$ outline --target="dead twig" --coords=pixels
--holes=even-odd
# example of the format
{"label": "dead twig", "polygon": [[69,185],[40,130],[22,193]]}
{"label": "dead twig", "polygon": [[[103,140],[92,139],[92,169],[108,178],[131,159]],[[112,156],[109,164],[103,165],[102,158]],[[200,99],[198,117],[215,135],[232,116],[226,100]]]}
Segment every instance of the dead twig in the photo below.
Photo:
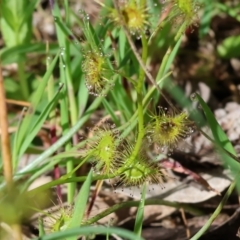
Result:
{"label": "dead twig", "polygon": [[0,122],[1,136],[1,140],[2,158],[3,164],[4,176],[7,186],[11,187],[12,183],[12,177],[13,173],[12,166],[12,160],[10,144],[10,140],[8,130],[8,119],[7,112],[6,99],[4,87],[2,71],[1,65],[1,61],[0,64],[0,110],[1,108],[0,115]]}

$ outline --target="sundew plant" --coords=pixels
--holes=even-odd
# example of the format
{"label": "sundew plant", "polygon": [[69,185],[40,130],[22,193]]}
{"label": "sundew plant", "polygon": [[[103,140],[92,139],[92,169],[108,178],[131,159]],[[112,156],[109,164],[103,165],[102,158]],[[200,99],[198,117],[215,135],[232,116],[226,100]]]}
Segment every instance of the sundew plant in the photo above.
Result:
{"label": "sundew plant", "polygon": [[[201,26],[201,15],[205,6],[203,1],[185,0],[169,0],[164,1],[146,0],[101,1],[97,0],[93,3],[99,8],[99,16],[94,21],[85,9],[72,9],[68,1],[48,0],[54,22],[57,43],[34,43],[30,41],[32,34],[31,23],[32,15],[39,1],[33,0],[27,5],[21,0],[17,4],[12,0],[3,0],[1,4],[1,20],[2,34],[6,47],[1,53],[2,64],[16,62],[19,81],[17,88],[20,94],[16,101],[24,105],[14,130],[9,139],[8,126],[4,103],[2,107],[4,114],[1,118],[2,140],[2,167],[3,173],[0,194],[0,203],[1,239],[23,239],[22,227],[35,212],[40,213],[38,228],[36,239],[48,240],[55,239],[77,239],[81,236],[93,237],[98,234],[105,234],[107,240],[110,234],[115,234],[125,239],[141,239],[144,206],[153,203],[145,199],[146,186],[153,184],[162,184],[169,179],[158,154],[170,155],[177,148],[179,143],[191,135],[196,130],[201,132],[216,145],[226,163],[237,173],[239,168],[233,147],[216,121],[208,106],[197,93],[193,98],[201,105],[205,118],[198,109],[192,107],[191,100],[186,98],[181,90],[171,79],[171,66],[181,45],[182,38],[188,33]],[[95,200],[102,188],[104,181],[112,183],[112,193],[118,187],[139,187],[142,192],[140,201],[125,202],[100,213],[93,217],[89,217]],[[130,231],[113,227],[96,226],[97,221],[120,208],[128,206],[138,206],[134,229]],[[34,78],[25,71],[25,65],[29,63],[28,56],[30,52],[42,53],[46,59],[44,75],[37,77],[32,85],[27,81]],[[55,215],[45,210],[51,202],[53,192],[57,196],[61,210]],[[39,178],[50,173],[55,177],[51,182],[29,189],[30,185]],[[38,156],[32,161],[20,168],[22,157],[28,153],[34,153]],[[221,209],[217,209],[215,214],[193,239],[197,239],[205,232]],[[179,204],[157,199],[154,204],[173,206],[180,209]],[[200,128],[207,122],[212,131],[212,138],[205,134]],[[64,185],[67,186],[67,201],[71,207],[62,207]],[[157,66],[153,71],[150,64],[155,61],[157,49],[161,48]],[[0,102],[5,103],[6,99],[1,77],[1,97]],[[230,193],[236,185],[235,180],[229,189]],[[44,144],[35,143],[40,139]],[[46,224],[45,217],[50,219]],[[94,190],[90,191],[92,185]]]}

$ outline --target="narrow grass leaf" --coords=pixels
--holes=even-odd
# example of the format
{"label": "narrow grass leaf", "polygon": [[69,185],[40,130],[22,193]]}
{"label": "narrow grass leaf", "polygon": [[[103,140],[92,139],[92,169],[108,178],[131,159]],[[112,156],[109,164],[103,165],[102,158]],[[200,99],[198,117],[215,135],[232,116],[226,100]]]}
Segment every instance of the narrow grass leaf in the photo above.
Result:
{"label": "narrow grass leaf", "polygon": [[41,237],[45,235],[44,225],[43,220],[42,218],[39,218],[38,223],[39,229],[38,227],[39,231],[39,237]]}
{"label": "narrow grass leaf", "polygon": [[196,94],[196,96],[198,100],[202,107],[206,117],[209,125],[211,129],[213,136],[216,142],[223,148],[227,150],[231,153],[235,155],[236,155],[236,153],[232,145],[227,136],[218,123],[214,115],[208,106],[200,96],[201,95]]}
{"label": "narrow grass leaf", "polygon": [[138,235],[139,237],[141,236],[143,220],[144,218],[144,210],[145,202],[146,188],[146,184],[144,184],[142,191],[141,200],[140,200],[138,209],[136,217],[134,229],[134,233]]}
{"label": "narrow grass leaf", "polygon": [[116,126],[120,126],[120,122],[118,116],[116,116],[114,109],[112,107],[106,99],[103,99],[103,103],[104,107],[111,117],[111,118],[116,125]]}
{"label": "narrow grass leaf", "polygon": [[1,28],[3,39],[5,40],[5,44],[9,47],[15,46],[19,44],[25,43],[29,43],[31,39],[32,31],[32,14],[28,15],[24,22],[19,21],[24,14],[28,5],[28,1],[3,0],[1,3]]}
{"label": "narrow grass leaf", "polygon": [[119,80],[115,81],[115,86],[113,90],[111,91],[109,95],[110,101],[112,100],[120,111],[121,111],[126,118],[127,119],[129,119],[132,115],[133,107],[133,103],[134,102],[130,101],[129,96],[127,96],[126,92],[123,86],[120,81],[122,80],[118,79]]}
{"label": "narrow grass leaf", "polygon": [[41,128],[43,124],[49,115],[49,114],[57,103],[59,98],[59,94],[60,90],[59,90],[52,99],[43,110],[40,115],[37,119],[33,126],[30,128],[28,133],[21,146],[19,153],[20,157],[24,153],[30,144]]}
{"label": "narrow grass leaf", "polygon": [[187,109],[190,115],[190,118],[194,120],[196,124],[200,127],[204,126],[206,121],[203,117],[203,116],[198,110],[198,109],[193,108],[192,103],[192,101],[188,100],[190,99],[186,97],[184,92],[183,91],[178,85],[174,84],[171,78],[167,78],[167,79],[164,83],[164,89],[166,89],[171,95],[178,104],[182,107]]}
{"label": "narrow grass leaf", "polygon": [[[93,102],[90,107],[86,110],[84,114],[72,128],[70,128],[66,135],[62,136],[58,141],[45,151],[33,161],[31,162],[18,172],[19,175],[14,178],[16,180],[20,178],[22,176],[19,174],[23,174],[26,173],[34,168],[40,163],[42,163],[50,156],[56,151],[64,144],[69,140],[70,140],[75,133],[79,131],[79,130],[83,125],[89,118],[91,114],[95,111],[101,103],[102,101],[102,97],[97,97]],[[4,185],[2,184],[0,187],[1,187]]]}
{"label": "narrow grass leaf", "polygon": [[86,226],[88,227],[83,227],[71,229],[65,231],[54,233],[37,238],[34,240],[61,240],[65,239],[69,237],[82,235],[87,236],[91,236],[94,234],[115,234],[125,239],[134,240],[144,240],[144,239],[129,231],[124,229],[118,228],[111,228],[100,226]]}
{"label": "narrow grass leaf", "polygon": [[121,30],[119,33],[119,50],[120,60],[124,59],[124,57],[126,54],[126,46],[127,40],[125,35],[123,31]]}
{"label": "narrow grass leaf", "polygon": [[40,1],[41,0],[32,0],[27,2],[27,6],[24,10],[24,12],[22,12],[22,14],[20,22],[20,27],[18,28],[21,28],[27,20],[28,21],[30,20],[28,19],[32,14],[33,16],[33,13],[36,7]]}
{"label": "narrow grass leaf", "polygon": [[162,78],[169,70],[171,66],[171,65],[176,57],[178,51],[181,43],[182,38],[180,38],[177,42],[173,48],[173,49],[170,54],[165,67],[163,71],[163,75],[159,77],[161,77]]}
{"label": "narrow grass leaf", "polygon": [[[17,46],[11,47],[6,47],[1,49],[0,52],[2,63],[4,65],[19,61],[18,60],[18,55],[22,54],[33,53],[45,53],[46,51],[46,44],[40,43],[31,43],[27,44],[22,44]],[[59,48],[57,44],[50,44],[49,47],[49,53],[54,55],[58,53]]]}
{"label": "narrow grass leaf", "polygon": [[[85,213],[86,207],[88,201],[91,184],[92,178],[92,170],[91,170],[88,175],[87,179],[86,180],[82,186],[80,191],[76,199],[73,215],[67,228],[68,229],[76,227],[79,227],[81,224]],[[67,238],[70,240],[77,239],[75,238]]]}
{"label": "narrow grass leaf", "polygon": [[78,99],[79,113],[81,114],[79,114],[81,117],[84,112],[86,108],[89,96],[89,94],[86,86],[85,84],[84,77],[82,74],[80,81],[79,89],[78,94]]}
{"label": "narrow grass leaf", "polygon": [[216,146],[221,158],[223,162],[226,166],[230,166],[231,169],[234,174],[239,174],[240,166],[240,164],[234,160],[228,155],[224,149],[235,156],[236,156],[236,154],[235,150],[224,131],[222,129],[215,118],[214,114],[213,114],[208,106],[201,97],[198,94],[196,95],[198,100],[201,105],[207,119],[207,121],[212,132],[215,142],[215,146]]}
{"label": "narrow grass leaf", "polygon": [[214,11],[214,6],[213,1],[208,1],[208,3],[204,5],[204,13],[202,14],[200,27],[199,30],[199,34],[201,38],[205,36],[205,35],[209,33],[210,26],[211,20],[214,14],[213,15]]}
{"label": "narrow grass leaf", "polygon": [[56,64],[58,58],[57,54],[54,59],[51,63],[41,82],[40,82],[39,86],[33,96],[32,104],[32,108],[30,109],[29,113],[23,120],[20,126],[16,135],[15,136],[17,137],[14,144],[13,153],[13,158],[14,162],[17,162],[17,158],[19,157],[20,152],[22,152],[22,150],[20,151],[25,140],[24,140],[27,136],[28,135],[30,130],[29,127],[31,124],[32,119],[35,112],[45,90],[46,85],[47,87],[47,82],[51,75]]}

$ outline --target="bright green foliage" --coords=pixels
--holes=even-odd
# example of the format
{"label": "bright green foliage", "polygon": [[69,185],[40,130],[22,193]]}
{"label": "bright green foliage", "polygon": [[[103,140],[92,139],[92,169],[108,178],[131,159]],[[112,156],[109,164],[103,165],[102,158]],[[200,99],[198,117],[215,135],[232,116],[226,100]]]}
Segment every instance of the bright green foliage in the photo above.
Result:
{"label": "bright green foliage", "polygon": [[[32,12],[30,12],[26,11],[30,5],[30,0],[19,1],[13,0],[2,0],[1,3],[1,30],[5,43],[8,47],[12,47],[20,44],[29,43],[31,39],[32,29]],[[37,1],[33,1],[31,2],[36,4]]]}

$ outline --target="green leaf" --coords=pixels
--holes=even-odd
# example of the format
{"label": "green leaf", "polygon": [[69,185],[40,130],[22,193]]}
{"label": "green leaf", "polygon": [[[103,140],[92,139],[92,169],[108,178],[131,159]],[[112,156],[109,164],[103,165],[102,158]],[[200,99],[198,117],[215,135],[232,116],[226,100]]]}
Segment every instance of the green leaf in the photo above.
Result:
{"label": "green leaf", "polygon": [[[201,105],[205,115],[215,141],[215,145],[220,154],[220,156],[223,162],[226,166],[230,166],[231,169],[234,174],[239,174],[240,166],[240,164],[234,160],[229,155],[226,151],[232,154],[232,155],[237,156],[235,150],[224,131],[223,131],[221,127],[216,120],[214,114],[213,114],[208,106],[201,97],[198,94],[196,95],[198,100]],[[224,149],[226,150],[225,152]]]}
{"label": "green leaf", "polygon": [[236,57],[236,58],[240,56],[240,35],[236,36],[232,36],[227,38],[217,47],[217,51],[220,57],[225,58],[232,58]]}
{"label": "green leaf", "polygon": [[106,99],[103,99],[103,104],[105,109],[111,117],[111,118],[116,125],[116,126],[120,126],[120,122],[118,117],[115,113],[115,112],[113,108]]}
{"label": "green leaf", "polygon": [[[162,78],[169,70],[171,66],[171,65],[176,57],[178,51],[180,47],[181,41],[182,43],[182,38],[180,38],[176,43],[174,47],[173,48],[173,49],[170,54],[165,67],[163,73],[162,77],[161,75],[160,77]],[[157,76],[157,80],[159,79]]]}
{"label": "green leaf", "polygon": [[[14,62],[18,62],[19,58],[18,54],[19,56],[20,54],[33,53],[45,53],[46,51],[46,44],[38,43],[30,43],[28,44],[22,44],[17,46],[11,47],[6,47],[0,50],[0,53],[3,66],[4,65],[9,64]],[[59,47],[55,44],[50,44],[49,49],[50,47],[50,49],[49,53],[53,54],[57,54],[58,50],[59,52]]]}
{"label": "green leaf", "polygon": [[131,232],[127,230],[119,228],[111,228],[100,226],[86,226],[88,227],[83,227],[71,229],[65,231],[54,233],[37,238],[34,240],[62,240],[69,237],[82,235],[86,236],[90,236],[94,234],[115,234],[125,239],[134,240],[142,240],[144,239]]}
{"label": "green leaf", "polygon": [[136,217],[134,229],[134,233],[138,235],[139,237],[141,236],[143,220],[144,218],[144,211],[145,201],[146,189],[146,185],[145,183],[142,190],[141,201],[140,200],[139,205]]}
{"label": "green leaf", "polygon": [[7,46],[10,47],[25,43],[29,43],[31,39],[32,29],[32,14],[28,14],[26,18],[22,18],[26,14],[26,10],[30,2],[29,0],[20,1],[12,0],[2,0],[1,5],[1,28],[4,41]]}
{"label": "green leaf", "polygon": [[28,2],[26,8],[24,8],[24,12],[22,12],[22,14],[20,24],[20,29],[24,24],[25,22],[29,21],[29,17],[30,19],[32,14],[33,15],[34,10],[36,7],[36,5],[41,1],[39,0],[30,0],[32,1]]}
{"label": "green leaf", "polygon": [[33,117],[37,109],[37,107],[44,93],[47,82],[51,75],[56,64],[58,58],[57,54],[54,59],[51,63],[48,69],[39,85],[39,86],[33,96],[32,105],[31,103],[32,107],[29,111],[28,116],[27,114],[16,133],[14,141],[13,154],[13,160],[16,164],[18,158],[23,152],[21,151],[27,147],[24,142],[25,142],[25,138],[26,138],[30,131],[29,126],[31,126]]}
{"label": "green leaf", "polygon": [[39,227],[38,230],[39,228],[39,237],[41,237],[45,235],[44,224],[43,223],[43,219],[41,218],[40,217],[38,221],[39,225],[38,223]]}
{"label": "green leaf", "polygon": [[[88,176],[86,180],[82,186],[80,191],[76,199],[73,215],[67,228],[68,229],[80,226],[85,213],[86,207],[88,201],[91,184],[92,178],[92,170],[91,170],[88,175]],[[76,239],[75,237],[68,238],[69,240]]]}
{"label": "green leaf", "polygon": [[204,5],[204,13],[202,14],[200,27],[199,30],[199,34],[201,38],[205,36],[205,35],[209,33],[210,26],[211,20],[214,14],[214,6],[213,1],[208,1],[208,3]]}
{"label": "green leaf", "polygon": [[79,89],[78,94],[78,102],[80,117],[83,114],[86,108],[89,96],[89,94],[86,86],[85,84],[84,77],[82,74],[80,81]]}
{"label": "green leaf", "polygon": [[[19,155],[22,156],[22,155],[30,145],[32,141],[39,131],[43,125],[43,124],[49,115],[49,114],[54,107],[57,103],[59,98],[59,91],[58,91],[53,98],[41,112],[41,114],[39,115],[31,128],[27,129],[29,130],[27,135],[22,143],[21,147],[19,151]],[[30,120],[33,121],[33,120],[34,119]]]}

